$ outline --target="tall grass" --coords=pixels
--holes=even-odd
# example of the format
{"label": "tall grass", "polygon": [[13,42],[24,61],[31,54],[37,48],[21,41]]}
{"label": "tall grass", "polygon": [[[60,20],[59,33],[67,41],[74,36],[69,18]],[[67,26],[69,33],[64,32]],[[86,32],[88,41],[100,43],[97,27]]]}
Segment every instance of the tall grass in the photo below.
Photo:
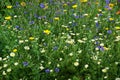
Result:
{"label": "tall grass", "polygon": [[[119,9],[118,3],[117,5],[115,1],[112,1],[107,5],[105,1],[98,0],[94,0],[85,2],[81,2],[78,0],[49,0],[43,1],[37,0],[31,1],[33,0],[27,1],[29,0],[21,1],[23,0],[13,1],[5,0],[0,2],[5,4],[0,6],[1,10],[0,19],[1,17],[0,24],[1,24],[0,29],[0,80],[119,80],[120,78],[120,46],[120,21],[119,23],[120,13],[116,15],[116,11],[117,13]],[[12,6],[12,8],[8,8],[8,6]],[[108,6],[107,8],[104,6]]]}

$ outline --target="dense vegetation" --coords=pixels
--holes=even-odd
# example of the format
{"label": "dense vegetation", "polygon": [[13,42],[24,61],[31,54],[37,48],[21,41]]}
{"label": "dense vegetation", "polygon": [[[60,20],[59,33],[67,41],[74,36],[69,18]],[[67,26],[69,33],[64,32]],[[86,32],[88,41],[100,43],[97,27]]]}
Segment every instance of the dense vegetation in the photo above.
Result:
{"label": "dense vegetation", "polygon": [[120,2],[117,2],[117,0],[103,0],[105,1],[99,0],[23,0],[0,0],[0,80],[120,80],[120,20],[120,8],[119,6]]}

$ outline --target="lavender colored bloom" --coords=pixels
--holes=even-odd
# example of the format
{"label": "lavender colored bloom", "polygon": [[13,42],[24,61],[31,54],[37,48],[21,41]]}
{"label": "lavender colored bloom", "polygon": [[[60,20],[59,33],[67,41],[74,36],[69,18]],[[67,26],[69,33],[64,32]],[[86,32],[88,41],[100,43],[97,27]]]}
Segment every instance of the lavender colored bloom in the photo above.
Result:
{"label": "lavender colored bloom", "polygon": [[61,70],[59,68],[55,68],[55,72],[59,72]]}
{"label": "lavender colored bloom", "polygon": [[16,2],[16,5],[19,5],[19,2]]}
{"label": "lavender colored bloom", "polygon": [[14,27],[18,30],[22,30],[24,29],[17,25]]}
{"label": "lavender colored bloom", "polygon": [[95,44],[99,44],[98,40],[97,42],[96,40]]}
{"label": "lavender colored bloom", "polygon": [[120,2],[120,0],[117,0],[117,2]]}
{"label": "lavender colored bloom", "polygon": [[42,2],[40,5],[41,8],[45,8],[45,6]]}
{"label": "lavender colored bloom", "polygon": [[110,7],[108,5],[104,7],[108,9]]}
{"label": "lavender colored bloom", "polygon": [[99,23],[97,21],[96,23],[96,27],[99,27]]}
{"label": "lavender colored bloom", "polygon": [[105,0],[107,5],[110,3],[110,0]]}
{"label": "lavender colored bloom", "polygon": [[101,12],[99,15],[100,16],[102,16]]}
{"label": "lavender colored bloom", "polygon": [[107,33],[110,34],[112,33],[112,30],[108,30]]}
{"label": "lavender colored bloom", "polygon": [[16,8],[20,7],[20,6],[19,2],[16,2],[15,6],[12,7]]}
{"label": "lavender colored bloom", "polygon": [[24,14],[27,14],[29,12],[25,11],[24,10]]}
{"label": "lavender colored bloom", "polygon": [[45,71],[46,73],[50,73],[50,69],[46,69]]}
{"label": "lavender colored bloom", "polygon": [[98,46],[98,47],[100,51],[104,51],[104,50],[103,46]]}
{"label": "lavender colored bloom", "polygon": [[14,27],[18,29],[20,28],[17,24],[17,26]]}
{"label": "lavender colored bloom", "polygon": [[75,18],[79,18],[79,16],[75,16]]}
{"label": "lavender colored bloom", "polygon": [[23,65],[26,66],[28,65],[28,62],[23,62]]}

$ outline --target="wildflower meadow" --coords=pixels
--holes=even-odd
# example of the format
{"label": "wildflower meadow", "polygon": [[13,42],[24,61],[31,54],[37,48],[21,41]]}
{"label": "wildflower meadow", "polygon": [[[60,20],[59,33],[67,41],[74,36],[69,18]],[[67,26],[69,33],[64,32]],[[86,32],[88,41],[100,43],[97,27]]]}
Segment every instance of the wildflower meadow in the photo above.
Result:
{"label": "wildflower meadow", "polygon": [[120,80],[120,0],[0,0],[0,80]]}

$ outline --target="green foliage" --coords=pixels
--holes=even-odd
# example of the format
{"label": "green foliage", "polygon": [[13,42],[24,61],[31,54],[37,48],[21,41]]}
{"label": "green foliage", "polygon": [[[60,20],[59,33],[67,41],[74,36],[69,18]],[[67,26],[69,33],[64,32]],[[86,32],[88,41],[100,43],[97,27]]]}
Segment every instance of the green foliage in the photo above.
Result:
{"label": "green foliage", "polygon": [[0,63],[0,80],[58,80],[114,80],[120,77],[120,47],[120,27],[119,23],[120,14],[116,14],[119,9],[119,4],[115,4],[115,1],[111,1],[112,5],[105,9],[106,3],[99,0],[94,1],[90,1],[83,3],[78,0],[52,0],[51,2],[48,0],[0,0],[0,19],[1,17],[0,24]]}

